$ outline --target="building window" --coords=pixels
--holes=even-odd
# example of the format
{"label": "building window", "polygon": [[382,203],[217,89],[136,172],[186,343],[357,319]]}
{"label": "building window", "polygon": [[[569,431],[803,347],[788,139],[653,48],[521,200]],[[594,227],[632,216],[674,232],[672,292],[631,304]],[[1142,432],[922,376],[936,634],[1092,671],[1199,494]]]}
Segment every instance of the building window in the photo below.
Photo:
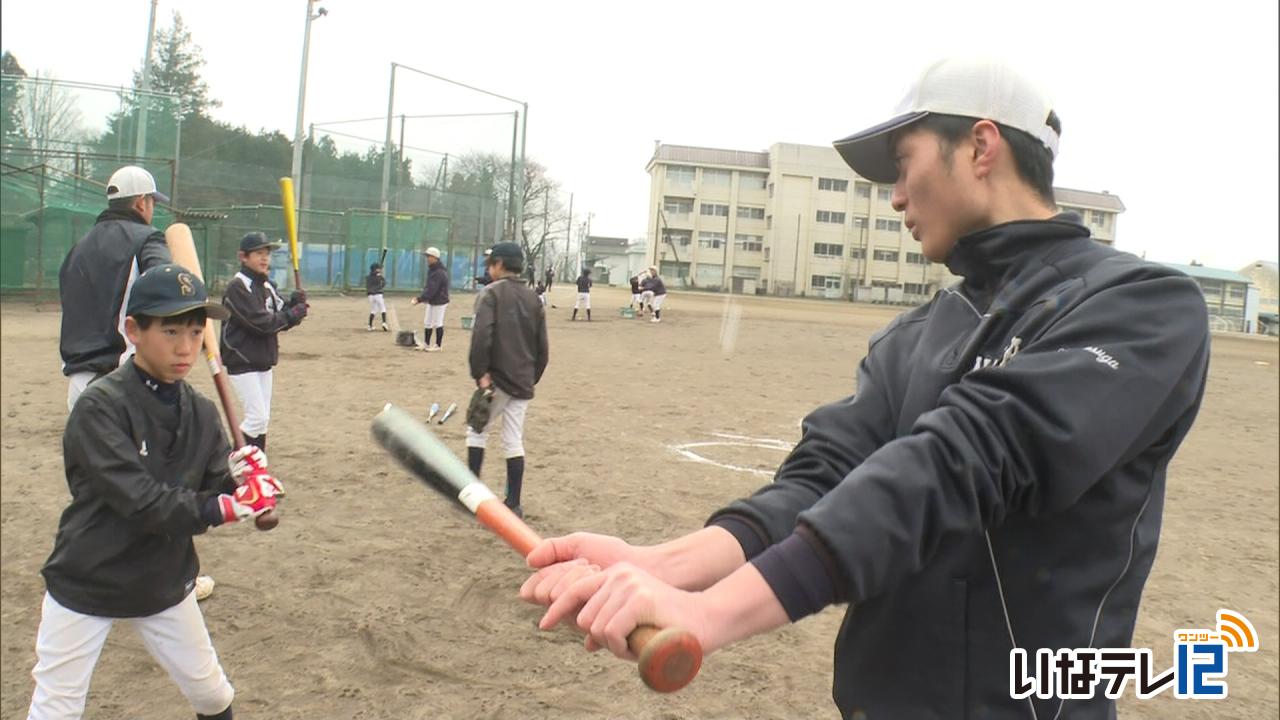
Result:
{"label": "building window", "polygon": [[848,180],[829,178],[819,178],[818,187],[819,190],[838,192],[847,192],[848,184]]}
{"label": "building window", "polygon": [[839,290],[841,286],[841,279],[839,276],[813,275],[811,278],[811,288],[820,290],[833,289]]}
{"label": "building window", "polygon": [[882,250],[878,249],[874,250],[873,257],[874,261],[894,262],[894,263],[898,262],[899,252],[895,250]]}
{"label": "building window", "polygon": [[770,248],[767,247],[763,249],[763,260],[767,262],[770,260]]}
{"label": "building window", "polygon": [[718,169],[706,169],[704,168],[702,172],[703,185],[714,186],[727,186],[731,185],[732,175],[731,171]]}
{"label": "building window", "polygon": [[766,215],[766,229],[772,229],[772,215],[768,215],[767,217]]}
{"label": "building window", "polygon": [[850,251],[850,259],[865,259],[865,248],[859,247],[852,247]]}
{"label": "building window", "polygon": [[854,216],[852,222],[854,228],[865,229],[868,224],[868,218],[864,216]]}
{"label": "building window", "polygon": [[844,224],[845,220],[845,212],[818,210],[816,220],[820,223]]}
{"label": "building window", "polygon": [[700,204],[700,214],[703,216],[709,216],[728,217],[729,213],[729,205],[709,203],[704,202]]}
{"label": "building window", "polygon": [[768,196],[771,199],[774,195],[774,183],[770,182],[767,186]]}
{"label": "building window", "polygon": [[764,208],[756,207],[738,206],[736,213],[738,219],[746,219],[763,220],[765,216]]}
{"label": "building window", "polygon": [[763,248],[763,236],[746,234],[735,234],[735,246],[737,250],[745,252],[761,252]]}
{"label": "building window", "polygon": [[895,232],[899,232],[901,228],[901,222],[898,220],[894,220],[882,218],[877,218],[875,224],[875,229],[879,230]]}
{"label": "building window", "polygon": [[906,255],[906,264],[923,265],[927,264],[927,260],[921,253],[907,252]]}
{"label": "building window", "polygon": [[700,248],[715,249],[719,249],[724,245],[726,237],[725,233],[721,232],[712,232],[700,231],[698,234],[698,244]]}
{"label": "building window", "polygon": [[838,258],[842,256],[843,252],[843,245],[830,243],[815,243],[813,246],[813,253],[815,257],[821,257]]}
{"label": "building window", "polygon": [[692,231],[686,230],[669,230],[664,230],[663,238],[665,242],[674,246],[687,247],[691,244]]}
{"label": "building window", "polygon": [[663,211],[669,216],[674,216],[687,215],[691,214],[693,207],[693,199],[671,197],[664,197]]}
{"label": "building window", "polygon": [[1243,303],[1246,295],[1246,289],[1245,285],[1237,283],[1232,283],[1227,285],[1227,296],[1228,300],[1238,303]]}
{"label": "building window", "polygon": [[891,201],[892,195],[892,188],[883,186],[877,188],[877,194],[878,200],[886,202]]}
{"label": "building window", "polygon": [[871,184],[866,182],[857,181],[855,184],[855,194],[861,198],[870,198],[871,188]]}
{"label": "building window", "polygon": [[739,187],[743,190],[765,190],[767,182],[767,175],[758,173],[739,172]]}
{"label": "building window", "polygon": [[672,184],[693,185],[695,178],[695,168],[687,166],[669,165],[667,168],[667,179],[668,183]]}
{"label": "building window", "polygon": [[903,283],[903,291],[908,294],[921,295],[925,295],[929,293],[929,284],[923,283]]}
{"label": "building window", "polygon": [[1105,228],[1107,224],[1107,213],[1102,211],[1094,210],[1091,213],[1091,223],[1100,228]]}

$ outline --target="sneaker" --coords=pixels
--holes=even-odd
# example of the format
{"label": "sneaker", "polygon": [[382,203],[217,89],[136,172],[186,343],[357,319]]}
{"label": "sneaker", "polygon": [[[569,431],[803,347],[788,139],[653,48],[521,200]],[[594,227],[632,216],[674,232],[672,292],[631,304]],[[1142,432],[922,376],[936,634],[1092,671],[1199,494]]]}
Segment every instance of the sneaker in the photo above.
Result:
{"label": "sneaker", "polygon": [[197,601],[202,601],[211,596],[215,586],[215,581],[211,576],[205,575],[201,575],[196,578],[194,591]]}
{"label": "sneaker", "polygon": [[387,332],[389,332],[389,328],[386,322],[383,323],[381,323],[381,327],[382,331]]}
{"label": "sneaker", "polygon": [[661,322],[660,318],[656,317],[652,317],[650,321],[652,323],[657,323]]}
{"label": "sneaker", "polygon": [[429,345],[422,345],[421,347],[422,351],[427,352],[431,352],[433,348]]}
{"label": "sneaker", "polygon": [[371,326],[370,325],[367,329],[368,332],[371,332],[375,329]]}
{"label": "sneaker", "polygon": [[439,346],[427,346],[425,349],[426,352],[439,352],[442,348]]}

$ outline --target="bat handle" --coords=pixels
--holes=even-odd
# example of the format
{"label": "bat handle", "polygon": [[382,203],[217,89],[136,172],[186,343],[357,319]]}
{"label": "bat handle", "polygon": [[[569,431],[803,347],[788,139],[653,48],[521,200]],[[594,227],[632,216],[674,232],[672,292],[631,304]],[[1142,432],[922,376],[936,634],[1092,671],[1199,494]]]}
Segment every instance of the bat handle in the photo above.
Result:
{"label": "bat handle", "polygon": [[640,625],[628,637],[628,647],[638,658],[638,667],[641,677],[647,686],[657,692],[668,693],[680,690],[692,681],[699,671],[703,656],[701,645],[691,632],[675,628],[660,629],[650,625]]}
{"label": "bat handle", "polygon": [[[206,358],[213,377],[215,387],[220,399],[236,449],[244,447],[246,443],[243,433],[238,424],[232,400],[228,381],[221,365],[220,357],[210,348],[206,353]],[[279,523],[279,517],[272,508],[254,519],[255,527],[261,531],[268,531],[274,529]],[[207,320],[206,332],[212,337],[212,320]]]}

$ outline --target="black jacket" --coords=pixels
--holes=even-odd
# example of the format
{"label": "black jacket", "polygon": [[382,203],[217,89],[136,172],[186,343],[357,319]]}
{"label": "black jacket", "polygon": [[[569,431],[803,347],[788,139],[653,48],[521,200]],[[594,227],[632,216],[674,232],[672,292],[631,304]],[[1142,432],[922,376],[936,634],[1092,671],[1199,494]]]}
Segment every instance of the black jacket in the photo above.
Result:
{"label": "black jacket", "polygon": [[655,277],[647,277],[641,280],[640,285],[643,291],[651,291],[656,296],[661,295],[665,295],[667,291],[664,283],[660,276]]}
{"label": "black jacket", "polygon": [[182,382],[177,408],[163,403],[145,385],[131,358],[118,369],[87,387],[71,411],[63,438],[66,479],[72,499],[62,514],[53,550],[42,571],[49,593],[62,605],[79,613],[107,617],[139,617],[155,614],[177,604],[192,590],[199,566],[191,537],[208,529],[207,500],[215,495],[235,491],[226,460],[230,449],[215,405]]}
{"label": "black jacket", "polygon": [[366,292],[370,295],[383,293],[386,283],[385,276],[381,274],[377,274],[370,272],[366,278]]}
{"label": "black jacket", "polygon": [[[734,533],[794,619],[832,601],[850,604],[836,644],[834,698],[844,716],[932,718],[1029,718],[1028,700],[1010,700],[1009,659],[1014,643],[1034,657],[1036,648],[1126,647],[1130,643],[1142,589],[1154,559],[1161,521],[1166,467],[1198,412],[1207,370],[1209,343],[1206,305],[1195,283],[1180,273],[1093,242],[1072,215],[1001,225],[960,239],[946,265],[965,281],[899,317],[874,337],[859,369],[856,395],[817,409],[804,419],[802,439],[766,487],[714,515],[712,520]],[[1068,701],[1063,717],[1114,718],[1114,703],[1099,693],[1097,699]],[[1039,718],[1055,718],[1059,701],[1036,700]]]}
{"label": "black jacket", "polygon": [[534,397],[534,387],[543,374],[550,358],[544,306],[533,292],[516,278],[493,281],[479,296],[476,305],[469,355],[471,378],[478,379],[488,372],[496,386],[515,398],[528,399]]}
{"label": "black jacket", "polygon": [[274,283],[264,275],[260,275],[242,266],[225,288],[222,301],[232,315],[222,324],[221,349],[222,360],[230,375],[271,370],[278,362],[278,333],[296,325],[288,311],[289,304],[279,294]]}
{"label": "black jacket", "polygon": [[592,281],[590,275],[579,275],[576,282],[577,286],[577,291],[580,293],[587,293],[591,291]]}
{"label": "black jacket", "polygon": [[122,332],[127,295],[136,277],[153,265],[172,262],[163,233],[145,222],[135,213],[107,209],[99,215],[94,226],[68,253],[59,270],[59,291],[62,309],[60,347],[64,376],[86,371],[105,373],[119,366],[122,357],[130,348]]}
{"label": "black jacket", "polygon": [[444,305],[449,303],[449,290],[450,280],[448,272],[441,261],[429,266],[424,288],[418,297],[418,301],[431,305]]}

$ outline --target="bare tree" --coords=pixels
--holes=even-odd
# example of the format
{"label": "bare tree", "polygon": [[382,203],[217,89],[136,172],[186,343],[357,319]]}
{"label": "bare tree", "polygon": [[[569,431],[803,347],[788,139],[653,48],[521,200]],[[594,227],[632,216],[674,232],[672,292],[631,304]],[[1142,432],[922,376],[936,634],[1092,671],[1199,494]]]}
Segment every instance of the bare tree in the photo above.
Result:
{"label": "bare tree", "polygon": [[74,151],[89,139],[89,133],[83,123],[83,115],[78,107],[74,93],[51,76],[42,78],[38,72],[34,77],[23,81],[23,91],[19,100],[21,129],[34,161],[69,171],[73,164],[70,158],[53,158],[50,154],[56,151]]}
{"label": "bare tree", "polygon": [[[553,241],[568,235],[569,219],[564,205],[560,199],[560,184],[548,175],[546,167],[534,160],[527,160],[524,167],[523,181],[518,184],[523,199],[523,217],[518,219],[523,249],[531,264],[549,265],[557,255]],[[503,203],[507,203],[511,173],[510,159],[498,153],[467,153],[456,158],[450,157],[450,190],[486,196]],[[512,228],[508,225],[504,235],[509,239],[513,236]]]}

